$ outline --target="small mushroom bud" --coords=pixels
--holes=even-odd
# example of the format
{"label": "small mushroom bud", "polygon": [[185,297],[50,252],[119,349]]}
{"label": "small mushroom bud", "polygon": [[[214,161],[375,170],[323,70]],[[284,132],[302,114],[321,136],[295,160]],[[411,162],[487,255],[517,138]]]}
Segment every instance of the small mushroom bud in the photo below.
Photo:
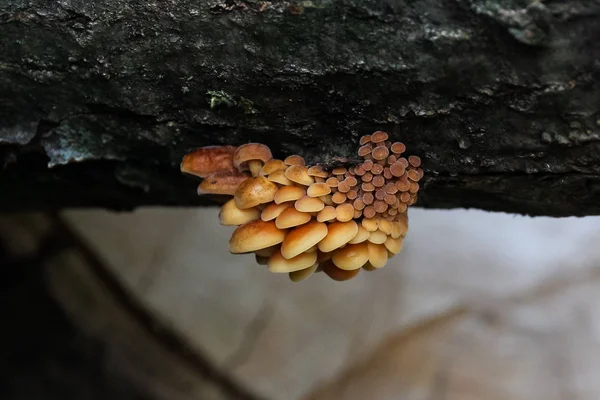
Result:
{"label": "small mushroom bud", "polygon": [[237,207],[235,199],[229,199],[221,208],[219,214],[219,220],[221,225],[228,226],[233,226],[242,225],[248,222],[255,220],[259,218],[261,212],[256,208],[241,209]]}
{"label": "small mushroom bud", "polygon": [[250,178],[240,184],[234,195],[237,207],[243,209],[254,207],[260,204],[267,203],[273,201],[274,197],[278,190],[278,187],[263,176],[255,176],[257,177]]}
{"label": "small mushroom bud", "polygon": [[253,176],[258,176],[264,164],[273,158],[270,149],[266,145],[258,143],[250,143],[239,146],[236,150],[233,156],[233,165],[241,172],[249,170]]}
{"label": "small mushroom bud", "polygon": [[234,146],[206,146],[185,155],[182,160],[180,167],[182,172],[204,178],[215,173],[222,173],[235,172],[235,168],[233,164],[233,155],[236,149]]}
{"label": "small mushroom bud", "polygon": [[234,254],[247,253],[270,247],[283,242],[286,235],[286,231],[278,229],[273,221],[266,222],[259,219],[242,225],[235,230],[232,235],[229,242],[229,251]]}

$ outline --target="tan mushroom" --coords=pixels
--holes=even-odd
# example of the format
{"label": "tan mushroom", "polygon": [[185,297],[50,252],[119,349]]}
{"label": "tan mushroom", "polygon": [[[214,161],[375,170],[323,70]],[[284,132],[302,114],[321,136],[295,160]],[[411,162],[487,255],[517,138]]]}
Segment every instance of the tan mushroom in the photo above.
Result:
{"label": "tan mushroom", "polygon": [[368,241],[377,244],[382,244],[386,241],[388,236],[383,232],[381,230],[377,230],[372,232],[371,231]]}
{"label": "tan mushroom", "polygon": [[314,212],[318,212],[324,209],[325,205],[321,199],[316,198],[305,196],[295,201],[294,205],[297,210],[303,212],[310,213]]}
{"label": "tan mushroom", "polygon": [[261,211],[256,208],[241,209],[237,207],[235,199],[229,199],[221,208],[219,212],[219,220],[222,225],[227,226],[231,226],[242,225],[246,223],[257,219],[260,217]]}
{"label": "tan mushroom", "polygon": [[329,173],[322,168],[324,167],[318,166],[313,166],[309,168],[307,172],[310,176],[322,178],[327,178],[329,177]]}
{"label": "tan mushroom", "polygon": [[258,143],[248,143],[238,147],[233,156],[233,165],[241,172],[249,170],[253,176],[258,176],[264,164],[273,158],[270,149],[266,145]]}
{"label": "tan mushroom", "polygon": [[341,204],[336,207],[336,217],[338,221],[343,222],[351,221],[354,217],[354,212],[355,210],[352,204],[348,203],[343,203],[345,204]]}
{"label": "tan mushroom", "polygon": [[363,242],[356,244],[350,244],[338,249],[333,253],[332,258],[333,263],[338,267],[345,270],[351,270],[361,268],[368,260],[368,249],[367,242]]}
{"label": "tan mushroom", "polygon": [[308,186],[312,185],[314,182],[314,178],[308,174],[306,167],[297,165],[293,165],[288,167],[285,171],[285,176],[290,180],[301,185]]}
{"label": "tan mushroom", "polygon": [[300,166],[305,166],[305,161],[301,156],[297,155],[290,155],[284,159],[284,163],[289,166],[295,165]]}
{"label": "tan mushroom", "polygon": [[318,243],[319,250],[323,252],[330,252],[347,244],[352,239],[355,237],[358,231],[358,224],[352,220],[347,222],[336,222],[332,223],[327,226],[328,232],[326,237]]}
{"label": "tan mushroom", "polygon": [[278,190],[274,197],[275,203],[279,204],[290,201],[294,201],[299,199],[305,196],[306,192],[304,188],[297,186],[284,186]]}
{"label": "tan mushroom", "polygon": [[326,224],[320,222],[314,221],[293,229],[286,236],[281,247],[281,254],[286,258],[290,259],[307,250],[321,241],[327,235],[328,229]]}
{"label": "tan mushroom", "polygon": [[239,209],[244,209],[254,207],[260,204],[268,203],[274,200],[274,197],[278,190],[278,186],[262,176],[255,176],[257,177],[250,178],[241,183],[233,196]]}
{"label": "tan mushroom", "polygon": [[277,228],[281,229],[285,229],[305,224],[311,220],[311,214],[301,212],[292,207],[284,209],[276,219],[276,224]]}
{"label": "tan mushroom", "polygon": [[261,169],[260,174],[261,175],[267,176],[277,171],[284,171],[287,167],[287,166],[282,160],[276,159],[272,159],[268,161],[267,161]]}
{"label": "tan mushroom", "polygon": [[260,216],[263,221],[268,221],[273,220],[279,216],[285,209],[292,206],[292,202],[288,202],[279,204],[274,202],[275,203],[269,203],[262,211]]}
{"label": "tan mushroom", "polygon": [[318,197],[325,196],[331,193],[331,189],[326,183],[322,182],[320,183],[315,183],[309,186],[307,190],[307,195],[310,197]]}
{"label": "tan mushroom", "polygon": [[197,176],[203,178],[215,173],[220,173],[235,172],[236,170],[233,164],[233,155],[236,149],[234,146],[206,146],[185,155],[180,165],[180,170],[185,173]]}
{"label": "tan mushroom", "polygon": [[349,242],[350,244],[354,244],[361,243],[368,240],[370,233],[362,224],[358,224],[358,229],[356,234]]}
{"label": "tan mushroom", "polygon": [[394,254],[397,254],[401,252],[402,248],[403,242],[402,238],[398,238],[388,237],[384,244],[387,250]]}
{"label": "tan mushroom", "polygon": [[376,268],[380,268],[384,267],[387,262],[388,258],[388,253],[385,246],[382,244],[376,244],[371,242],[367,242],[368,252],[368,256],[369,264]]}
{"label": "tan mushroom", "polygon": [[245,253],[267,248],[283,242],[286,235],[286,231],[277,228],[274,221],[270,221],[266,222],[259,219],[242,225],[235,230],[232,235],[229,242],[229,251],[234,254]]}
{"label": "tan mushroom", "polygon": [[285,175],[285,170],[278,170],[271,173],[268,177],[268,179],[273,182],[286,186],[291,185],[293,185],[293,182],[288,179]]}
{"label": "tan mushroom", "polygon": [[330,221],[335,219],[337,214],[335,208],[331,206],[325,206],[317,215],[316,217],[317,221],[322,222]]}
{"label": "tan mushroom", "polygon": [[288,273],[305,269],[315,265],[317,260],[317,253],[315,252],[310,253],[304,252],[292,258],[285,258],[279,251],[269,258],[268,265],[269,270],[274,273]]}

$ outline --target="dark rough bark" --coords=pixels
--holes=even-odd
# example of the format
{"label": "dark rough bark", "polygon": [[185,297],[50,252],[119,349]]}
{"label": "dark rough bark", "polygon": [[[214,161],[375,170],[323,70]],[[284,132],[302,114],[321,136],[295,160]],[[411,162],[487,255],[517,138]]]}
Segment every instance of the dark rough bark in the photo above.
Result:
{"label": "dark rough bark", "polygon": [[313,162],[354,153],[359,136],[380,129],[405,142],[412,153],[423,156],[427,180],[418,205],[429,207],[467,207],[552,216],[600,214],[600,1],[588,0],[405,0],[317,0],[296,2],[244,0],[47,2],[40,0],[5,0],[0,3],[0,163],[0,208],[4,209],[85,206],[128,208],[143,204],[198,205],[194,181],[181,177],[178,171],[179,159],[189,149],[208,144],[240,144],[251,140],[268,144],[278,156],[297,152]]}

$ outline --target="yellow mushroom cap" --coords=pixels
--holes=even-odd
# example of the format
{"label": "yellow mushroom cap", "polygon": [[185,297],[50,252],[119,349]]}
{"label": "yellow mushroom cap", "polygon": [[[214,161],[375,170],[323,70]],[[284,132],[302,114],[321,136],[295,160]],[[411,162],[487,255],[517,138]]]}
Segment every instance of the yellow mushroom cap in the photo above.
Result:
{"label": "yellow mushroom cap", "polygon": [[268,177],[269,180],[276,183],[283,185],[291,185],[294,183],[288,179],[285,175],[285,170],[279,170],[272,172]]}
{"label": "yellow mushroom cap", "polygon": [[306,251],[326,237],[328,230],[327,225],[324,223],[313,221],[294,229],[288,233],[283,241],[281,248],[281,253],[284,257],[289,259],[294,257],[301,253]]}
{"label": "yellow mushroom cap", "polygon": [[392,222],[384,218],[380,218],[379,221],[378,225],[378,229],[385,233],[387,235],[391,235],[392,231]]}
{"label": "yellow mushroom cap", "polygon": [[348,243],[358,232],[358,224],[352,220],[345,222],[335,222],[328,225],[328,232],[326,237],[318,243],[319,250],[323,252],[330,252]]}
{"label": "yellow mushroom cap", "polygon": [[290,201],[294,201],[299,199],[305,196],[306,192],[304,188],[297,186],[284,186],[279,189],[275,195],[274,198],[275,203],[279,204]]}
{"label": "yellow mushroom cap", "polygon": [[276,226],[280,229],[284,229],[301,225],[306,223],[311,220],[311,214],[301,212],[292,207],[284,209],[276,219]]}
{"label": "yellow mushroom cap", "polygon": [[403,244],[403,240],[402,238],[398,238],[388,237],[384,244],[387,250],[394,254],[398,254],[402,249]]}
{"label": "yellow mushroom cap", "polygon": [[235,254],[251,252],[273,246],[283,242],[286,235],[286,231],[278,229],[273,221],[263,221],[259,219],[242,225],[235,230],[232,235],[229,242],[229,249],[231,253]]}
{"label": "yellow mushroom cap", "polygon": [[316,263],[310,267],[301,270],[295,271],[290,272],[289,275],[290,280],[294,282],[299,282],[304,280],[311,276],[316,270],[318,266],[318,264]]}
{"label": "yellow mushroom cap", "polygon": [[288,273],[305,269],[315,265],[317,258],[317,253],[315,252],[308,253],[304,252],[292,258],[286,259],[279,251],[270,257],[268,263],[268,267],[271,272],[278,273]]}
{"label": "yellow mushroom cap", "polygon": [[[238,147],[233,154],[233,165],[241,172],[250,169],[249,162],[254,161],[260,161],[260,167],[272,158],[271,152],[268,146],[258,143],[248,143]],[[260,168],[251,172],[255,173],[260,172]]]}
{"label": "yellow mushroom cap", "polygon": [[322,168],[324,167],[318,166],[313,166],[309,168],[307,172],[310,176],[322,178],[326,178],[329,177],[329,173]]}
{"label": "yellow mushroom cap", "polygon": [[287,166],[282,160],[276,159],[272,159],[268,161],[267,161],[261,169],[261,175],[269,175],[277,171],[284,171],[287,167]]}
{"label": "yellow mushroom cap", "polygon": [[314,183],[314,178],[308,175],[306,167],[298,165],[293,165],[288,167],[285,171],[285,176],[291,181],[305,186],[309,186]]}
{"label": "yellow mushroom cap", "polygon": [[234,196],[238,208],[243,209],[254,207],[260,204],[267,203],[273,201],[274,197],[278,190],[278,186],[261,176],[255,176],[257,177],[250,178],[241,183],[235,193]]}
{"label": "yellow mushroom cap", "polygon": [[269,203],[263,210],[260,216],[263,221],[269,221],[274,219],[278,217],[284,210],[292,205],[291,201],[284,203],[279,204],[275,203]]}
{"label": "yellow mushroom cap", "polygon": [[386,241],[388,236],[383,232],[381,230],[377,230],[372,232],[371,231],[368,241],[377,244],[382,244]]}
{"label": "yellow mushroom cap", "polygon": [[227,226],[242,225],[248,222],[255,220],[259,218],[261,212],[256,208],[241,209],[237,207],[235,199],[229,199],[221,208],[218,215],[221,225]]}
{"label": "yellow mushroom cap", "polygon": [[361,223],[362,225],[367,231],[372,232],[378,229],[378,225],[379,223],[377,219],[375,218],[363,218],[362,222]]}
{"label": "yellow mushroom cap", "polygon": [[362,224],[357,224],[358,226],[357,232],[355,236],[348,242],[351,244],[355,244],[360,243],[365,241],[369,238],[370,234],[370,232],[363,227]]}
{"label": "yellow mushroom cap", "polygon": [[322,182],[318,183],[315,183],[309,186],[307,190],[307,195],[310,197],[319,197],[327,195],[331,193],[331,189],[326,183]]}
{"label": "yellow mushroom cap", "polygon": [[336,281],[345,281],[349,280],[353,278],[360,272],[360,268],[355,269],[351,270],[345,270],[338,267],[330,260],[320,264],[320,268],[332,279]]}
{"label": "yellow mushroom cap", "polygon": [[308,213],[313,212],[318,212],[324,209],[325,205],[322,200],[318,198],[314,198],[305,196],[295,201],[294,207],[299,211]]}
{"label": "yellow mushroom cap", "polygon": [[335,219],[337,214],[335,208],[331,206],[325,206],[317,215],[316,219],[320,222],[324,222],[329,221]]}
{"label": "yellow mushroom cap", "polygon": [[388,259],[388,255],[386,247],[382,244],[378,244],[367,242],[368,252],[368,260],[371,265],[376,268],[380,268],[384,267]]}
{"label": "yellow mushroom cap", "polygon": [[342,248],[337,249],[333,254],[332,259],[333,263],[338,267],[342,269],[349,270],[357,269],[363,266],[368,260],[369,255],[368,252],[368,247],[366,242],[355,244],[349,244]]}
{"label": "yellow mushroom cap", "polygon": [[344,222],[351,221],[354,217],[354,208],[352,204],[346,203],[342,204],[341,204],[336,207],[336,217],[340,222]]}

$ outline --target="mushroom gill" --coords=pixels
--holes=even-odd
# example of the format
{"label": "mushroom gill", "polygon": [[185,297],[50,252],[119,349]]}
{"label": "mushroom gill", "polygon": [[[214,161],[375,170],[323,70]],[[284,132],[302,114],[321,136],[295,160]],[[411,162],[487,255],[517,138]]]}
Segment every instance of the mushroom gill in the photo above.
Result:
{"label": "mushroom gill", "polygon": [[198,194],[225,194],[233,197],[220,209],[219,218],[222,225],[238,226],[230,240],[230,253],[254,253],[258,263],[266,266],[271,273],[287,273],[290,280],[297,282],[307,279],[314,273],[323,272],[332,279],[342,281],[354,278],[360,270],[374,271],[383,268],[392,257],[400,252],[408,229],[408,208],[418,201],[419,183],[423,177],[422,160],[416,155],[405,156],[406,148],[404,143],[390,140],[388,132],[378,131],[360,138],[356,157],[344,166],[308,165],[300,155],[289,155],[282,160],[273,158],[270,149],[263,144],[251,143],[240,146],[207,146],[185,155],[181,165],[182,172],[204,178],[198,189]]}

